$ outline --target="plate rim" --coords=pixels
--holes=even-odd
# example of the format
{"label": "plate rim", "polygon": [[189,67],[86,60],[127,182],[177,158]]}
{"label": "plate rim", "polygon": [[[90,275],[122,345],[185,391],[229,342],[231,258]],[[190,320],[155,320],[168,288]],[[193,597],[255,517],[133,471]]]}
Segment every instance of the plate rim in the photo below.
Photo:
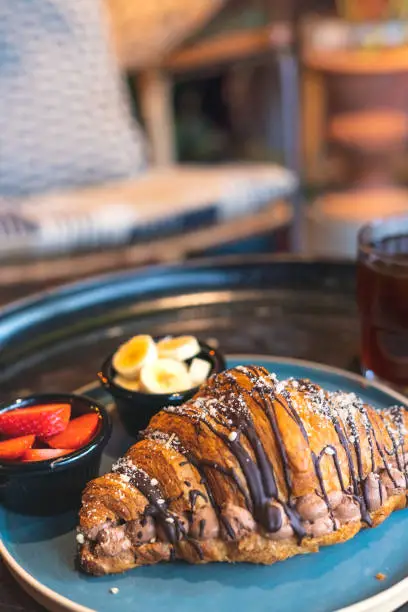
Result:
{"label": "plate rim", "polygon": [[[55,611],[55,604],[65,611],[70,612],[97,612],[92,609],[81,605],[51,589],[39,581],[20,565],[6,547],[0,536],[0,555],[19,585],[35,599],[35,594],[37,593],[51,603]],[[369,380],[358,374],[336,367],[308,360],[273,355],[257,354],[226,354],[226,360],[263,360],[306,367],[313,370],[324,371],[341,376],[358,383],[367,388],[371,387],[387,394],[408,408],[408,398],[383,383],[373,380]],[[390,612],[408,601],[408,576],[399,582],[377,594],[335,611],[336,612]],[[99,385],[96,381],[75,389],[76,393],[85,394]],[[44,606],[44,600],[39,602]]]}

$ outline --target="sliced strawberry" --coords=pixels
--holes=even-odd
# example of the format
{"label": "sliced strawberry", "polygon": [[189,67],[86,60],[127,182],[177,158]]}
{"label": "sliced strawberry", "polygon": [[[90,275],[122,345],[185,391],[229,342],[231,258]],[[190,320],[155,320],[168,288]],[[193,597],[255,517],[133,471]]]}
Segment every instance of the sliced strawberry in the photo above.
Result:
{"label": "sliced strawberry", "polygon": [[77,449],[87,444],[93,437],[98,426],[99,418],[96,413],[89,413],[76,418],[70,421],[64,432],[63,432],[45,440],[50,447],[59,449],[66,448]]}
{"label": "sliced strawberry", "polygon": [[17,408],[0,415],[0,434],[9,437],[16,437],[24,435],[32,434],[41,438],[49,437],[64,431],[68,424],[71,412],[71,405],[66,404],[56,404],[36,405],[32,407],[24,408]]}
{"label": "sliced strawberry", "polygon": [[25,451],[21,459],[23,462],[27,462],[42,461],[52,459],[66,455],[74,451],[71,449],[63,449],[45,448],[40,449],[30,449]]}
{"label": "sliced strawberry", "polygon": [[0,442],[0,460],[16,460],[20,458],[25,452],[27,450],[31,448],[33,444],[35,439],[35,435],[29,435],[7,440]]}

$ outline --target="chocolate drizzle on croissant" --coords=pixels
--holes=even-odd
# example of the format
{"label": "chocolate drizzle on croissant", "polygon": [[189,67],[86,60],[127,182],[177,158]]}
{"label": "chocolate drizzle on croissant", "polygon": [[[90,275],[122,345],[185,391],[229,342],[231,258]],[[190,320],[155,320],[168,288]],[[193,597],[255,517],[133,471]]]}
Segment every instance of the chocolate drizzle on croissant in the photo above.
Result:
{"label": "chocolate drizzle on croissant", "polygon": [[81,544],[80,561],[86,571],[97,574],[121,571],[135,566],[179,558],[195,563],[213,561],[243,561],[269,563],[300,553],[318,550],[318,546],[348,540],[363,527],[377,525],[395,509],[405,507],[408,482],[406,463],[408,418],[404,408],[395,407],[379,412],[365,405],[354,394],[327,392],[309,381],[292,379],[280,382],[261,367],[241,366],[212,377],[194,398],[182,406],[166,408],[154,417],[139,441],[114,465],[112,473],[90,482],[84,493],[80,519]]}

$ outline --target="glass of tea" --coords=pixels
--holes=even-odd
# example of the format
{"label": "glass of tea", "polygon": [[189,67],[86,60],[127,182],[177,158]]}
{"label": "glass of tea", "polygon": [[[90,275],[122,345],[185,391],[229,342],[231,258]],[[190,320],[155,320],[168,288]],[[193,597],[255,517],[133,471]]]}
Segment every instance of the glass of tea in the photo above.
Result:
{"label": "glass of tea", "polygon": [[367,377],[382,379],[404,389],[408,389],[408,213],[373,221],[361,229],[358,238],[358,266],[357,287],[358,303],[361,320],[362,369]]}

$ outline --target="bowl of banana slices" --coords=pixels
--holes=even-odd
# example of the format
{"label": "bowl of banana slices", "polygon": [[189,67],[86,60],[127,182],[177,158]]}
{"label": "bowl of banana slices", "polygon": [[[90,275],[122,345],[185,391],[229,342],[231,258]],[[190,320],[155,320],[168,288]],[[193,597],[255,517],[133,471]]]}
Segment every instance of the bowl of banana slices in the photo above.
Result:
{"label": "bowl of banana slices", "polygon": [[155,338],[149,335],[137,335],[124,342],[104,362],[98,377],[103,386],[112,396],[117,406],[119,415],[128,433],[133,436],[147,426],[152,416],[166,406],[180,405],[193,396],[201,385],[212,375],[226,369],[224,356],[216,349],[199,340],[194,336],[170,336]]}

